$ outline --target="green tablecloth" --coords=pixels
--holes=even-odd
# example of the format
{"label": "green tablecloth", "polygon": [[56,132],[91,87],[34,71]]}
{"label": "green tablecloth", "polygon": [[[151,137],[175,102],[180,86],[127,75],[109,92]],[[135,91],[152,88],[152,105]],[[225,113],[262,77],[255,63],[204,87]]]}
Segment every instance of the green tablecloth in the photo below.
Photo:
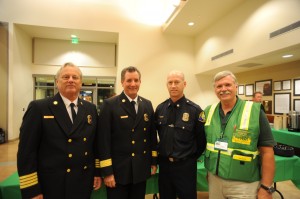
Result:
{"label": "green tablecloth", "polygon": [[[295,185],[300,189],[300,158],[296,156],[290,157],[285,157],[275,156],[276,168],[276,172],[274,182],[286,181],[287,180],[292,180]],[[19,186],[19,180],[17,172],[8,177],[7,179],[0,183],[0,199],[21,199],[21,196]],[[200,160],[197,165],[197,191],[208,191],[208,185],[206,179],[206,171],[202,160]],[[158,173],[147,180],[146,194],[151,194],[158,193]],[[91,199],[106,199],[106,193],[105,186],[102,186],[100,190],[96,191],[93,191]]]}
{"label": "green tablecloth", "polygon": [[[21,195],[19,187],[19,180],[18,173],[16,172],[0,183],[0,199],[21,199]],[[208,187],[206,179],[206,171],[202,160],[200,160],[197,165],[197,190],[200,191],[207,191]],[[158,173],[147,180],[146,194],[151,194],[158,193]],[[106,199],[106,191],[105,186],[103,186],[97,191],[93,191],[91,198],[92,199]]]}
{"label": "green tablecloth", "polygon": [[300,148],[300,132],[291,132],[287,130],[278,130],[272,129],[272,131],[274,138],[276,141],[277,142],[287,145],[295,147]]}

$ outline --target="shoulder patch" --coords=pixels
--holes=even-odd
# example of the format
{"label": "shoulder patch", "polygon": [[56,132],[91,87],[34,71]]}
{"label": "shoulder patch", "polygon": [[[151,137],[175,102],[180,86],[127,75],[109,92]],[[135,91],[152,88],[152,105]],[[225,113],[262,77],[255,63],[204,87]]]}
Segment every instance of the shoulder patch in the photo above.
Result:
{"label": "shoulder patch", "polygon": [[203,123],[207,122],[206,121],[205,113],[203,110],[199,115],[199,116],[198,120]]}

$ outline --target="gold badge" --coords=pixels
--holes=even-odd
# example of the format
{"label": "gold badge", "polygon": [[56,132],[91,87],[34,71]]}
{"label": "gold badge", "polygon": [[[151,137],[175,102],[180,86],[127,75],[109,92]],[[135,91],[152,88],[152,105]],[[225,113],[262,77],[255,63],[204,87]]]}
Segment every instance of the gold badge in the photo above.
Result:
{"label": "gold badge", "polygon": [[148,114],[144,114],[144,121],[148,122],[149,120]]}
{"label": "gold badge", "polygon": [[92,124],[92,117],[93,116],[89,115],[88,114],[87,119],[88,124]]}
{"label": "gold badge", "polygon": [[207,122],[206,121],[205,113],[203,110],[199,115],[199,116],[198,120],[203,123]]}
{"label": "gold badge", "polygon": [[54,101],[53,104],[56,105],[59,103],[56,101]]}
{"label": "gold badge", "polygon": [[186,122],[189,121],[189,113],[183,113],[182,120]]}
{"label": "gold badge", "polygon": [[126,100],[124,99],[122,99],[123,104]]}

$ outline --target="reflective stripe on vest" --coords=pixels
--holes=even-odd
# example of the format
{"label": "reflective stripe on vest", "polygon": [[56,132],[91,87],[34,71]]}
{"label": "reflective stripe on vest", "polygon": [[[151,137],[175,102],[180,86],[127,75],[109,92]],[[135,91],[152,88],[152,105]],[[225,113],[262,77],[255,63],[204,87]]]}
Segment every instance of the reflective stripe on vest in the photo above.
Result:
{"label": "reflective stripe on vest", "polygon": [[[255,157],[259,155],[259,151],[252,151],[237,149],[232,148],[228,148],[227,151],[221,151],[220,150],[221,154],[229,156],[231,156],[233,151],[238,151],[242,152],[246,154],[250,154],[253,155],[253,159],[257,158]],[[212,152],[218,153],[219,150],[215,150],[214,148],[214,144],[210,143],[207,143],[206,149]]]}
{"label": "reflective stripe on vest", "polygon": [[216,104],[211,105],[208,116],[206,120],[205,126],[211,125],[210,124],[211,120],[215,109],[218,104],[219,103],[214,103]]}
{"label": "reflective stripe on vest", "polygon": [[242,117],[240,125],[240,129],[248,130],[250,118],[251,111],[253,104],[253,102],[247,101],[246,102],[243,110]]}

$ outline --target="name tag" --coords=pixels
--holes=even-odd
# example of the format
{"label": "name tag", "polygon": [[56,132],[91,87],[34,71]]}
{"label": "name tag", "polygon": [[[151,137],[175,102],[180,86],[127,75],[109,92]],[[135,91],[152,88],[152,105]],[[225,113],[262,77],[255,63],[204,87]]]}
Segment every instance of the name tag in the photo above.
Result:
{"label": "name tag", "polygon": [[120,116],[121,120],[122,119],[128,118],[128,115],[124,116]]}
{"label": "name tag", "polygon": [[214,145],[214,149],[217,150],[227,151],[228,149],[228,141],[224,138],[220,139],[217,139]]}
{"label": "name tag", "polygon": [[54,119],[54,116],[48,116],[46,115],[42,117],[45,119]]}

